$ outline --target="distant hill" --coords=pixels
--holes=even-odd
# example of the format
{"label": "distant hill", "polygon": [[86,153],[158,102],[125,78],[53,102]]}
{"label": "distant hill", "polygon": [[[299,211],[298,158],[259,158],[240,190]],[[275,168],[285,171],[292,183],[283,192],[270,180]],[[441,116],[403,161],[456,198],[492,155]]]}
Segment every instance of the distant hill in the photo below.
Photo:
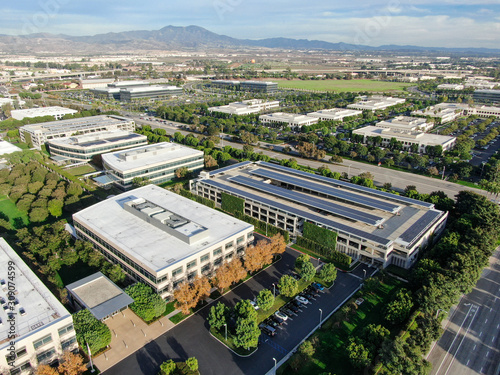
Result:
{"label": "distant hill", "polygon": [[214,33],[201,27],[195,26],[180,27],[176,26],[167,26],[159,30],[140,30],[101,34],[90,36],[71,36],[61,34],[57,35],[45,33],[41,33],[18,36],[0,35],[0,51],[14,53],[89,53],[143,50],[187,49],[192,50],[211,49],[270,48],[292,50],[324,50],[347,51],[371,51],[434,52],[492,54],[500,54],[500,49],[474,48],[444,48],[390,45],[375,47],[342,43],[334,43],[317,40],[282,38],[272,38],[256,40],[238,39]]}

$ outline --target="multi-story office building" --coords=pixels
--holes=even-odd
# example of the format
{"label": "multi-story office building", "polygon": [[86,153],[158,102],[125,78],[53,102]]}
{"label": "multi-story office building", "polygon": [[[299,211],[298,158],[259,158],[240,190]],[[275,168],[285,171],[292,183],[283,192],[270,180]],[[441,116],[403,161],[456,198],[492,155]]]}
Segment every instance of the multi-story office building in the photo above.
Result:
{"label": "multi-story office building", "polygon": [[462,90],[464,89],[464,85],[460,84],[441,84],[437,86],[438,91],[439,90]]}
{"label": "multi-story office building", "polygon": [[376,123],[377,128],[378,127],[396,130],[411,131],[421,131],[425,132],[431,129],[434,125],[433,123],[429,123],[426,118],[421,118],[405,116],[397,116],[397,117]]}
{"label": "multi-story office building", "polygon": [[330,230],[337,234],[336,250],[350,255],[353,259],[384,267],[390,264],[408,268],[415,263],[420,249],[426,246],[434,235],[438,234],[443,230],[447,217],[447,213],[435,209],[433,204],[424,202],[369,188],[265,162],[243,162],[232,166],[210,172],[202,172],[199,178],[190,181],[190,188],[193,193],[221,204],[223,192],[244,199],[244,214],[291,232],[292,236],[301,235],[305,221]]}
{"label": "multi-story office building", "polygon": [[475,102],[482,103],[500,104],[500,89],[484,89],[480,90],[475,90],[473,94],[473,99]]}
{"label": "multi-story office building", "polygon": [[240,81],[232,80],[212,80],[210,84],[212,86],[211,87],[227,89],[232,89],[236,90],[239,89],[240,83]]}
{"label": "multi-story office building", "polygon": [[358,102],[348,105],[347,108],[361,110],[361,111],[366,110],[372,111],[383,110],[399,104],[405,103],[405,98],[399,98],[380,96],[374,96],[368,97],[363,95]]}
{"label": "multi-story office building", "polygon": [[185,167],[191,172],[196,173],[203,169],[204,165],[204,152],[174,143],[163,142],[126,150],[109,153],[102,155],[102,160],[106,175],[119,188],[123,190],[130,189],[133,185],[133,178],[141,178],[146,179],[156,184],[168,181],[175,177],[175,172],[178,168]]}
{"label": "multi-story office building", "polygon": [[466,104],[456,103],[440,103],[436,105],[428,107],[422,110],[416,110],[411,112],[411,116],[420,116],[440,119],[441,125],[452,121],[463,115],[464,110],[467,106]]}
{"label": "multi-story office building", "polygon": [[82,89],[89,89],[104,88],[113,83],[116,80],[113,78],[105,78],[103,79],[80,79],[80,85]]}
{"label": "multi-story office building", "polygon": [[181,95],[183,91],[182,87],[173,86],[169,86],[151,85],[152,86],[133,87],[121,88],[119,92],[120,101],[131,101],[136,99],[147,98],[154,98]]}
{"label": "multi-story office building", "polygon": [[64,116],[68,114],[74,114],[78,112],[78,111],[72,109],[57,106],[45,107],[35,108],[16,110],[11,110],[11,117],[17,120],[21,120],[25,118],[30,118],[48,116],[52,116],[55,120],[59,120]]}
{"label": "multi-story office building", "polygon": [[241,81],[240,84],[240,90],[243,91],[257,92],[268,93],[273,93],[277,92],[278,88],[278,84],[275,82],[253,81]]}
{"label": "multi-story office building", "polygon": [[47,142],[47,146],[52,158],[63,161],[67,160],[74,162],[90,161],[93,156],[117,150],[132,148],[133,147],[143,146],[148,145],[147,136],[122,130],[116,130],[114,131],[107,131],[82,135],[65,138],[52,139]]}
{"label": "multi-story office building", "polygon": [[259,120],[263,125],[280,128],[286,126],[295,129],[300,129],[302,126],[315,124],[320,120],[316,117],[311,117],[306,115],[294,114],[290,113],[276,112],[277,113],[265,114],[259,116]]}
{"label": "multi-story office building", "polygon": [[0,302],[3,307],[0,311],[0,373],[13,375],[32,374],[34,369],[40,364],[48,364],[56,360],[65,351],[74,351],[77,347],[76,336],[73,326],[72,316],[30,269],[4,239],[0,237],[0,262],[3,268],[0,274]]}
{"label": "multi-story office building", "polygon": [[43,144],[50,140],[62,138],[105,131],[122,130],[133,132],[135,129],[135,122],[128,118],[113,115],[107,116],[102,115],[98,116],[87,117],[43,123],[26,125],[19,128],[21,142],[32,143],[34,147],[40,149]]}
{"label": "multi-story office building", "polygon": [[130,80],[128,81],[122,81],[112,82],[103,87],[96,87],[90,90],[94,95],[94,96],[106,99],[111,99],[120,100],[120,93],[121,89],[128,89],[144,87],[148,87],[150,83],[148,81],[136,80]]}
{"label": "multi-story office building", "polygon": [[102,201],[73,215],[77,236],[92,243],[94,247],[114,263],[118,264],[132,277],[149,285],[164,298],[170,298],[175,288],[184,281],[191,280],[200,275],[208,275],[225,261],[244,254],[248,244],[253,242],[253,226],[249,224],[154,185],[147,185]]}
{"label": "multi-story office building", "polygon": [[213,112],[224,113],[234,115],[246,115],[255,113],[259,113],[263,111],[279,108],[279,101],[266,101],[259,99],[253,99],[249,100],[245,100],[241,102],[236,102],[228,104],[223,106],[213,107],[208,108],[209,112]]}
{"label": "multi-story office building", "polygon": [[342,108],[334,108],[332,109],[327,109],[321,110],[314,112],[308,113],[307,116],[312,117],[316,117],[323,121],[343,121],[344,118],[358,116],[362,114],[362,111]]}
{"label": "multi-story office building", "polygon": [[376,137],[380,136],[382,139],[382,146],[387,148],[390,144],[390,140],[394,138],[402,143],[404,151],[410,151],[413,144],[418,145],[417,152],[422,153],[426,153],[426,147],[441,145],[444,152],[450,150],[455,146],[456,141],[456,137],[427,133],[420,131],[415,131],[398,129],[384,128],[376,126],[367,126],[353,131],[353,134],[358,134],[363,136],[363,143],[367,143],[367,139],[370,137]]}

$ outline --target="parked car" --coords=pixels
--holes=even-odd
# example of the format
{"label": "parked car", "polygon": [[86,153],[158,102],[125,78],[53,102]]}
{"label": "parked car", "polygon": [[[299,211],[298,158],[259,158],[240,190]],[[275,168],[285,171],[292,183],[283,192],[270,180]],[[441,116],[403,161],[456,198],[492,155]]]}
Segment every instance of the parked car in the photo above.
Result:
{"label": "parked car", "polygon": [[271,337],[276,335],[276,329],[266,324],[260,324],[259,327],[263,333],[264,333]]}
{"label": "parked car", "polygon": [[299,312],[299,309],[293,302],[288,304],[287,303],[286,308],[287,308],[291,310],[292,312],[297,313]]}
{"label": "parked car", "polygon": [[270,326],[275,328],[279,326],[279,323],[276,321],[270,318],[269,318],[267,319],[266,319],[264,323]]}
{"label": "parked car", "polygon": [[319,283],[316,282],[311,285],[318,290],[323,291],[324,289],[324,287]]}
{"label": "parked car", "polygon": [[295,315],[295,313],[288,308],[284,308],[280,311],[284,314],[285,314],[289,317],[291,317]]}
{"label": "parked car", "polygon": [[276,311],[274,314],[274,316],[279,318],[283,320],[283,321],[287,321],[288,320],[288,316],[282,312],[280,311]]}
{"label": "parked car", "polygon": [[282,325],[285,321],[285,320],[275,315],[273,315],[269,318],[271,319],[278,323],[280,325]]}
{"label": "parked car", "polygon": [[306,305],[310,303],[308,299],[307,299],[302,296],[299,295],[295,297],[295,300],[299,302],[304,305]]}
{"label": "parked car", "polygon": [[258,304],[254,301],[251,300],[250,303],[254,308],[255,310],[259,310],[259,308]]}

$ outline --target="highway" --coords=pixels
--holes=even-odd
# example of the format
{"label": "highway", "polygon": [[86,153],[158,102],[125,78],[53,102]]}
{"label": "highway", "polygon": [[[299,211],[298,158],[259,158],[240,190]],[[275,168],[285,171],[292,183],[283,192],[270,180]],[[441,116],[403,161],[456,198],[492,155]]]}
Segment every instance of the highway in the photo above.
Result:
{"label": "highway", "polygon": [[444,334],[431,350],[427,358],[433,365],[432,375],[469,375],[473,374],[492,375],[500,375],[500,353],[499,344],[500,320],[500,246],[490,259],[490,265],[483,272],[480,279],[472,292],[462,298],[456,308],[451,314],[447,322]]}
{"label": "highway", "polygon": [[[428,194],[434,191],[441,190],[451,198],[454,198],[459,191],[466,190],[470,190],[483,195],[488,195],[485,191],[456,184],[451,182],[411,173],[403,172],[354,161],[346,160],[341,164],[337,163],[333,164],[329,163],[325,160],[318,161],[301,158],[296,155],[287,155],[279,152],[275,152],[267,148],[254,147],[255,151],[280,160],[284,159],[295,158],[299,164],[317,168],[325,164],[329,166],[332,171],[344,172],[348,173],[350,177],[365,172],[369,172],[375,176],[374,182],[377,186],[381,186],[386,183],[391,183],[394,190],[403,191],[407,185],[415,185],[418,192]],[[191,133],[188,131],[182,130],[178,127],[154,121],[142,120],[136,114],[124,113],[124,115],[132,118],[140,125],[149,125],[153,128],[162,128],[166,130],[168,134],[172,134],[176,132],[181,132],[184,136]],[[229,145],[239,149],[243,149],[243,144],[223,140],[223,145]],[[168,121],[178,126],[181,126],[185,124]]]}

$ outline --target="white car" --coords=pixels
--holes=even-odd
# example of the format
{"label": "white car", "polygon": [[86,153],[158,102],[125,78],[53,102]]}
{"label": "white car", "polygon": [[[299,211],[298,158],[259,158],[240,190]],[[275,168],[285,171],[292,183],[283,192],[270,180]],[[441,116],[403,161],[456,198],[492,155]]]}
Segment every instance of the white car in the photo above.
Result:
{"label": "white car", "polygon": [[288,318],[289,317],[280,311],[277,311],[273,314],[284,321],[287,321]]}
{"label": "white car", "polygon": [[296,296],[295,299],[296,300],[301,303],[305,305],[309,304],[310,302],[305,298],[301,296]]}
{"label": "white car", "polygon": [[254,308],[255,310],[259,310],[259,307],[255,301],[250,301],[250,303]]}

